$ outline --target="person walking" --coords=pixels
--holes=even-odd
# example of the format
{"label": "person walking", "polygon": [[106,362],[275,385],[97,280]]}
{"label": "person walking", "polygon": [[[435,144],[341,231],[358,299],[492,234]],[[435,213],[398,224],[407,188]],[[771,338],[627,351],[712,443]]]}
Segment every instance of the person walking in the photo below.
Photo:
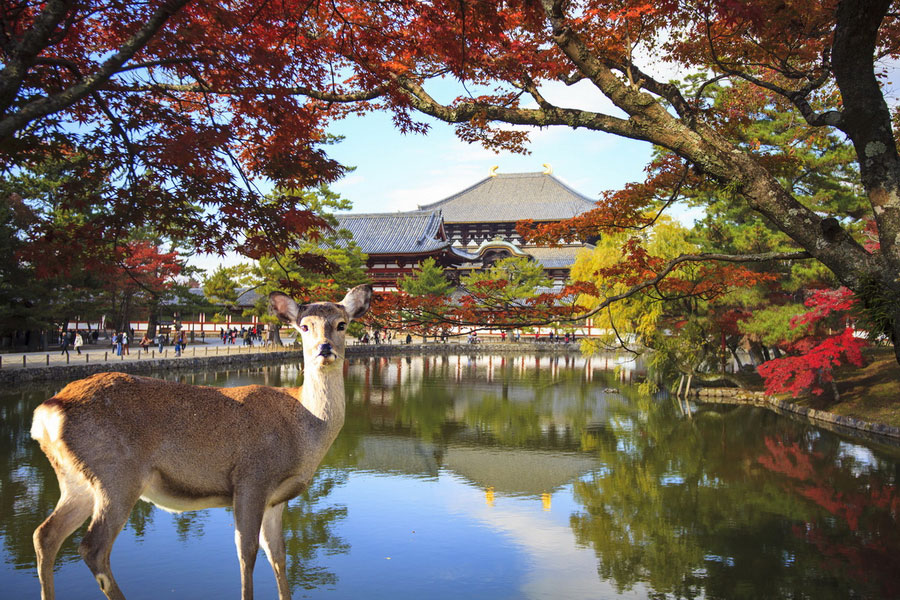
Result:
{"label": "person walking", "polygon": [[125,355],[129,355],[129,335],[128,331],[123,331],[121,335],[122,337],[122,353]]}
{"label": "person walking", "polygon": [[158,346],[158,350],[161,354],[163,352],[164,348],[165,339],[162,333],[158,331],[156,338],[156,342]]}
{"label": "person walking", "polygon": [[81,348],[84,344],[84,339],[80,331],[75,333],[74,344],[77,354],[81,355]]}
{"label": "person walking", "polygon": [[69,337],[67,331],[63,331],[61,337],[61,355],[64,354],[68,357],[69,353]]}

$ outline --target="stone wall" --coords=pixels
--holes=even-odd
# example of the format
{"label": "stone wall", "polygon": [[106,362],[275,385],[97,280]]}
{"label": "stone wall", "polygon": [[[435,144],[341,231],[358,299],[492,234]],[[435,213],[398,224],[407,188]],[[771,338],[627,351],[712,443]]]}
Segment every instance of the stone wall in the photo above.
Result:
{"label": "stone wall", "polygon": [[799,405],[764,393],[733,388],[701,388],[697,393],[697,401],[702,402],[724,404],[747,404],[767,408],[779,413],[795,415],[809,419],[818,425],[825,424],[830,425],[840,433],[842,429],[860,431],[879,436],[900,439],[900,428],[880,423],[869,422],[847,416],[840,415]]}
{"label": "stone wall", "polygon": [[[58,379],[76,380],[93,374],[111,371],[142,374],[171,370],[212,370],[220,367],[243,366],[260,363],[277,363],[292,360],[302,361],[302,352],[298,347],[275,352],[253,352],[224,355],[195,357],[175,357],[134,360],[115,360],[82,364],[18,367],[6,367],[0,370],[0,384]],[[489,343],[469,344],[450,343],[446,344],[428,343],[429,344],[353,345],[346,348],[346,357],[442,354],[494,354],[557,353],[578,352],[578,344]]]}

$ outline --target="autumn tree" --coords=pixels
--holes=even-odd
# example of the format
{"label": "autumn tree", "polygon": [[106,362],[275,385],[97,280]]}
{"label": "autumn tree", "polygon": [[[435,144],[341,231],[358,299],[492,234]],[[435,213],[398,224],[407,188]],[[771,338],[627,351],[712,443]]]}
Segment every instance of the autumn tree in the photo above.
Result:
{"label": "autumn tree", "polygon": [[[522,150],[528,131],[505,125],[582,128],[648,142],[673,152],[681,166],[673,165],[672,177],[685,167],[728,191],[732,203],[748,206],[759,219],[767,219],[793,242],[789,252],[730,255],[693,255],[682,259],[707,262],[815,258],[833,273],[838,282],[857,292],[865,306],[890,305],[890,318],[883,323],[900,358],[900,162],[894,137],[892,115],[883,93],[877,61],[897,54],[897,24],[889,1],[845,0],[838,2],[786,4],[778,0],[755,2],[567,2],[560,0],[492,2],[397,3],[388,11],[358,3],[343,4],[354,17],[330,22],[334,38],[348,43],[341,57],[355,75],[341,91],[348,93],[386,88],[384,99],[405,129],[416,129],[415,110],[455,125],[461,138],[497,149]],[[652,76],[651,56],[662,56],[685,68],[709,72],[709,83],[728,82],[793,113],[809,130],[838,131],[851,141],[859,168],[859,182],[868,201],[863,215],[838,212],[838,206],[806,205],[776,177],[765,153],[734,138],[726,124],[745,115],[739,103],[716,105],[685,93],[683,87]],[[616,107],[606,113],[570,107],[546,94],[546,85],[557,82],[589,86],[603,94]],[[595,224],[640,214],[645,207],[634,194],[611,194],[593,216]],[[846,224],[861,217],[873,220],[880,247],[869,251],[848,232]],[[469,92],[447,101],[429,92],[435,83],[449,76],[466,83]],[[558,230],[542,231],[551,239],[572,226],[565,224]]]}
{"label": "autumn tree", "polygon": [[[289,4],[254,1],[225,6],[180,0],[159,0],[143,3],[12,3],[4,13],[0,106],[1,166],[15,168],[78,149],[114,183],[95,197],[110,209],[91,225],[110,230],[146,218],[167,235],[189,237],[201,251],[234,246],[251,257],[291,244],[295,232],[315,226],[311,214],[288,198],[282,207],[261,206],[253,185],[238,187],[235,165],[249,178],[274,178],[294,188],[337,177],[342,169],[324,154],[326,123],[351,111],[389,109],[402,132],[426,132],[420,113],[454,125],[461,139],[497,150],[524,151],[530,127],[580,128],[645,141],[674,153],[671,177],[685,169],[729,192],[729,202],[745,206],[787,235],[793,247],[785,253],[686,255],[681,261],[742,261],[814,257],[859,297],[863,306],[887,308],[881,325],[900,356],[900,162],[879,61],[898,56],[897,16],[890,0],[831,0],[826,2],[625,0],[619,2],[548,0],[393,2],[388,4],[351,0]],[[688,71],[709,73],[707,82],[741,87],[746,95],[790,110],[809,131],[838,132],[851,141],[866,202],[864,214],[843,213],[838,205],[806,205],[777,177],[767,153],[734,137],[727,123],[748,117],[740,102],[718,106],[653,73],[657,56]],[[606,196],[581,233],[596,232],[611,218],[632,218],[644,211],[638,194],[625,193]],[[590,87],[610,101],[608,111],[567,106],[565,94],[554,100],[549,87],[560,83]],[[878,246],[868,249],[850,234],[850,222],[870,218]],[[447,80],[461,83],[456,99],[445,94]],[[236,233],[247,226],[264,234],[242,240]]]}

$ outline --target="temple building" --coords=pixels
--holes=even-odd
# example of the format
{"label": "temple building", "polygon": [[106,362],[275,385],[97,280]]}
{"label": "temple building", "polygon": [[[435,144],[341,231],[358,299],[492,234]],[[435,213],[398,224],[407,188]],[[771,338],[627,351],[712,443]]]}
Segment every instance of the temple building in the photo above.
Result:
{"label": "temple building", "polygon": [[510,256],[525,256],[540,263],[555,285],[561,285],[567,278],[578,251],[590,244],[566,244],[556,247],[525,244],[515,229],[517,221],[528,218],[538,223],[556,222],[576,216],[592,209],[595,202],[564,184],[549,172],[504,174],[496,172],[496,166],[488,177],[457,193],[431,204],[420,205],[417,211],[393,213],[337,215],[340,226],[352,233],[356,244],[369,256],[368,269],[377,289],[395,289],[397,278],[408,273],[425,258],[433,256],[452,280],[458,281],[460,276],[470,271],[487,268],[495,261]]}
{"label": "temple building", "polygon": [[419,211],[408,212],[338,215],[339,227],[350,231],[356,244],[368,255],[367,268],[376,291],[396,291],[398,278],[411,273],[425,259],[431,257],[449,272],[455,272],[460,265],[478,261],[478,257],[454,246],[446,234],[440,211]]}

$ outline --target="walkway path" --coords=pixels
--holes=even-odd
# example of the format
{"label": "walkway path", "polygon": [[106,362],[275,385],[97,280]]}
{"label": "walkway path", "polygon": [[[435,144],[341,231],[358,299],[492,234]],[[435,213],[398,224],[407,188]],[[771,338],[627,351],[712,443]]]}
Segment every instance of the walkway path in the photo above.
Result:
{"label": "walkway path", "polygon": [[[151,346],[146,352],[136,345],[129,346],[129,355],[117,356],[113,347],[106,340],[101,340],[96,344],[89,344],[81,347],[81,354],[77,353],[73,348],[69,348],[68,355],[57,348],[50,351],[0,353],[0,370],[34,367],[106,363],[112,364],[143,360],[176,359],[174,346],[165,346],[163,352],[159,353],[157,345]],[[196,342],[187,346],[183,353],[183,357],[198,357],[270,352],[283,352],[291,347],[293,339],[283,339],[286,347],[263,346],[256,344],[251,347],[240,344],[223,344],[219,338],[209,338],[203,342]]]}

